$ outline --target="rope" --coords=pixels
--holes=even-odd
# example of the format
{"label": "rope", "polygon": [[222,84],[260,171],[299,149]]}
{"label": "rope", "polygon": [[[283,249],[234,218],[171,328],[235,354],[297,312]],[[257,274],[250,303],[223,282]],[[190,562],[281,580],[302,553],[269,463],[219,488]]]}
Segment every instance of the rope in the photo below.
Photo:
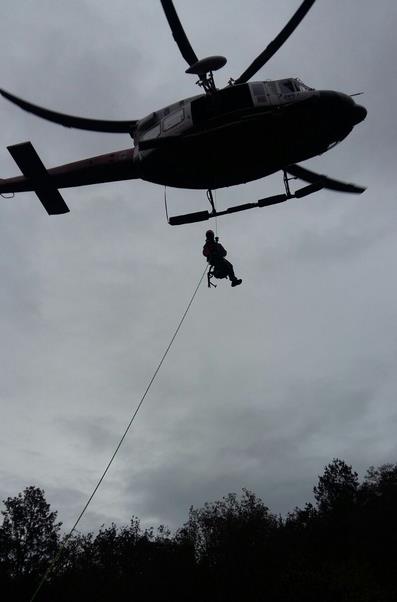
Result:
{"label": "rope", "polygon": [[[215,234],[217,238],[218,236],[218,219],[216,215],[215,217]],[[215,188],[215,196],[214,203],[215,211],[217,210],[216,205],[217,195],[217,191]]]}
{"label": "rope", "polygon": [[164,198],[165,210],[167,222],[169,223],[168,208],[167,202],[167,198],[166,185],[164,188]]}
{"label": "rope", "polygon": [[[207,198],[216,214],[217,208],[216,205],[217,192],[215,188],[214,193],[213,195],[212,193],[212,189],[207,189],[206,194]],[[217,215],[215,215],[215,232],[216,238],[218,235],[218,220]],[[210,214],[211,218],[212,214]]]}
{"label": "rope", "polygon": [[71,529],[64,540],[54,559],[53,559],[35,591],[30,599],[30,602],[34,601],[45,582],[55,568],[66,545],[84,514],[105,477],[132,425],[166,357],[184,321],[197,293],[205,274],[207,270],[207,265],[182,316],[175,331],[154,372],[139,403],[136,408],[116,448],[99,480]]}

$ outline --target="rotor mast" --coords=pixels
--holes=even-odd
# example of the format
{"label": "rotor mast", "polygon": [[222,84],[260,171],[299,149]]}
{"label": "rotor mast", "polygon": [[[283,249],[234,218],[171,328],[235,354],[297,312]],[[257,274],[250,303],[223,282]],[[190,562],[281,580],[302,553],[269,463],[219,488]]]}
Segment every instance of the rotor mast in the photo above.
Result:
{"label": "rotor mast", "polygon": [[207,94],[213,94],[217,89],[214,82],[213,71],[219,70],[221,68],[226,64],[227,60],[224,56],[216,55],[214,56],[210,56],[200,60],[191,65],[185,72],[189,74],[195,74],[199,76],[199,79],[196,83],[204,89]]}

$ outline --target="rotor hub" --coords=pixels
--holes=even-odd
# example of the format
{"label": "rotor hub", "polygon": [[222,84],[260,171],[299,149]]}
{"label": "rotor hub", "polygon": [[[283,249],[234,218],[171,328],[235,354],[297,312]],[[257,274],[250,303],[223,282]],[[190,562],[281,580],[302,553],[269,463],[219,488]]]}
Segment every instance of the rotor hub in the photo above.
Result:
{"label": "rotor hub", "polygon": [[198,61],[189,67],[185,72],[189,74],[195,74],[199,76],[202,76],[206,74],[220,69],[226,64],[227,60],[224,56],[216,55],[204,58]]}

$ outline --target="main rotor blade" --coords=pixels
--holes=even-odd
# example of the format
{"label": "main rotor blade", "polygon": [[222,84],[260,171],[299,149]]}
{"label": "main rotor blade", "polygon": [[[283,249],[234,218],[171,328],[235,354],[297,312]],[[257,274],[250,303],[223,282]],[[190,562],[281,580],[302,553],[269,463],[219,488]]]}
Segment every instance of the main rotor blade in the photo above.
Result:
{"label": "main rotor blade", "polygon": [[179,18],[173,3],[172,0],[160,0],[166,17],[172,32],[174,40],[175,40],[183,57],[190,66],[199,61],[195,53],[187,37]]}
{"label": "main rotor blade", "polygon": [[71,128],[75,128],[99,132],[116,133],[126,133],[133,134],[137,124],[137,120],[120,121],[93,119],[79,117],[57,112],[35,105],[15,96],[4,90],[0,89],[0,93],[3,97],[27,111],[49,121]]}
{"label": "main rotor blade", "polygon": [[276,37],[256,59],[251,64],[234,83],[238,84],[247,82],[262,67],[267,63],[270,59],[280,48],[290,36],[303,19],[316,0],[304,0],[298,9],[286,25]]}
{"label": "main rotor blade", "polygon": [[318,174],[300,166],[295,164],[296,165],[290,165],[284,169],[289,174],[312,184],[319,185],[323,188],[341,192],[362,194],[367,188],[361,186],[332,179],[324,175]]}

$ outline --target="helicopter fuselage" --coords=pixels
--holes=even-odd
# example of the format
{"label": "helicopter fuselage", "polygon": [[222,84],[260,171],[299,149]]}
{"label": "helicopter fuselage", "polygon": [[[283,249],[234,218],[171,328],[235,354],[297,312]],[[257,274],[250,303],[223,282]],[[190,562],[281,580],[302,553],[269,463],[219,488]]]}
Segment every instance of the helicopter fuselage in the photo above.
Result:
{"label": "helicopter fuselage", "polygon": [[[356,124],[365,118],[366,110],[346,94],[330,91],[318,91],[308,87],[296,78],[274,81],[260,81],[229,86],[223,89],[182,100],[157,111],[137,121],[131,135],[134,139],[135,147],[81,160],[47,169],[45,183],[26,175],[0,180],[0,194],[34,190],[40,187],[64,188],[139,178],[156,184],[189,189],[214,189],[236,185],[258,179],[325,152],[347,136]],[[30,150],[22,160],[30,174],[33,168]]]}
{"label": "helicopter fuselage", "polygon": [[[206,211],[196,215],[174,216],[168,223],[177,224],[206,220],[216,215],[211,190],[252,181],[282,170],[284,176],[285,194],[259,199],[257,203],[230,208],[225,212],[236,212],[255,206],[262,207],[311,194],[323,188],[351,193],[362,193],[365,188],[315,173],[297,164],[325,152],[342,140],[366,117],[367,111],[346,94],[310,88],[297,78],[287,78],[278,80],[250,81],[281,48],[314,5],[315,0],[304,0],[278,34],[237,78],[220,90],[216,86],[213,74],[227,63],[226,57],[219,55],[198,57],[190,43],[172,0],[161,0],[161,5],[180,53],[188,65],[186,72],[197,77],[197,83],[205,93],[184,99],[156,111],[141,119],[115,120],[80,117],[39,106],[0,88],[0,95],[24,110],[53,123],[89,131],[129,134],[134,140],[134,147],[46,169],[30,141],[9,146],[8,150],[24,175],[0,180],[0,194],[34,190],[50,216],[70,211],[57,189],[131,179],[142,179],[156,184],[187,189],[207,189],[207,195],[212,207],[211,215]],[[308,182],[307,186],[292,193],[288,183],[288,174]]]}
{"label": "helicopter fuselage", "polygon": [[154,113],[139,121],[135,133],[136,151],[134,162],[141,178],[154,183],[176,187],[192,189],[213,189],[240,184],[266,176],[279,170],[288,165],[302,161],[323,153],[347,136],[356,124],[365,119],[366,111],[348,95],[331,91],[318,91],[310,88],[298,80],[291,78],[277,81],[254,82],[227,87],[212,94],[200,95],[181,101]]}

